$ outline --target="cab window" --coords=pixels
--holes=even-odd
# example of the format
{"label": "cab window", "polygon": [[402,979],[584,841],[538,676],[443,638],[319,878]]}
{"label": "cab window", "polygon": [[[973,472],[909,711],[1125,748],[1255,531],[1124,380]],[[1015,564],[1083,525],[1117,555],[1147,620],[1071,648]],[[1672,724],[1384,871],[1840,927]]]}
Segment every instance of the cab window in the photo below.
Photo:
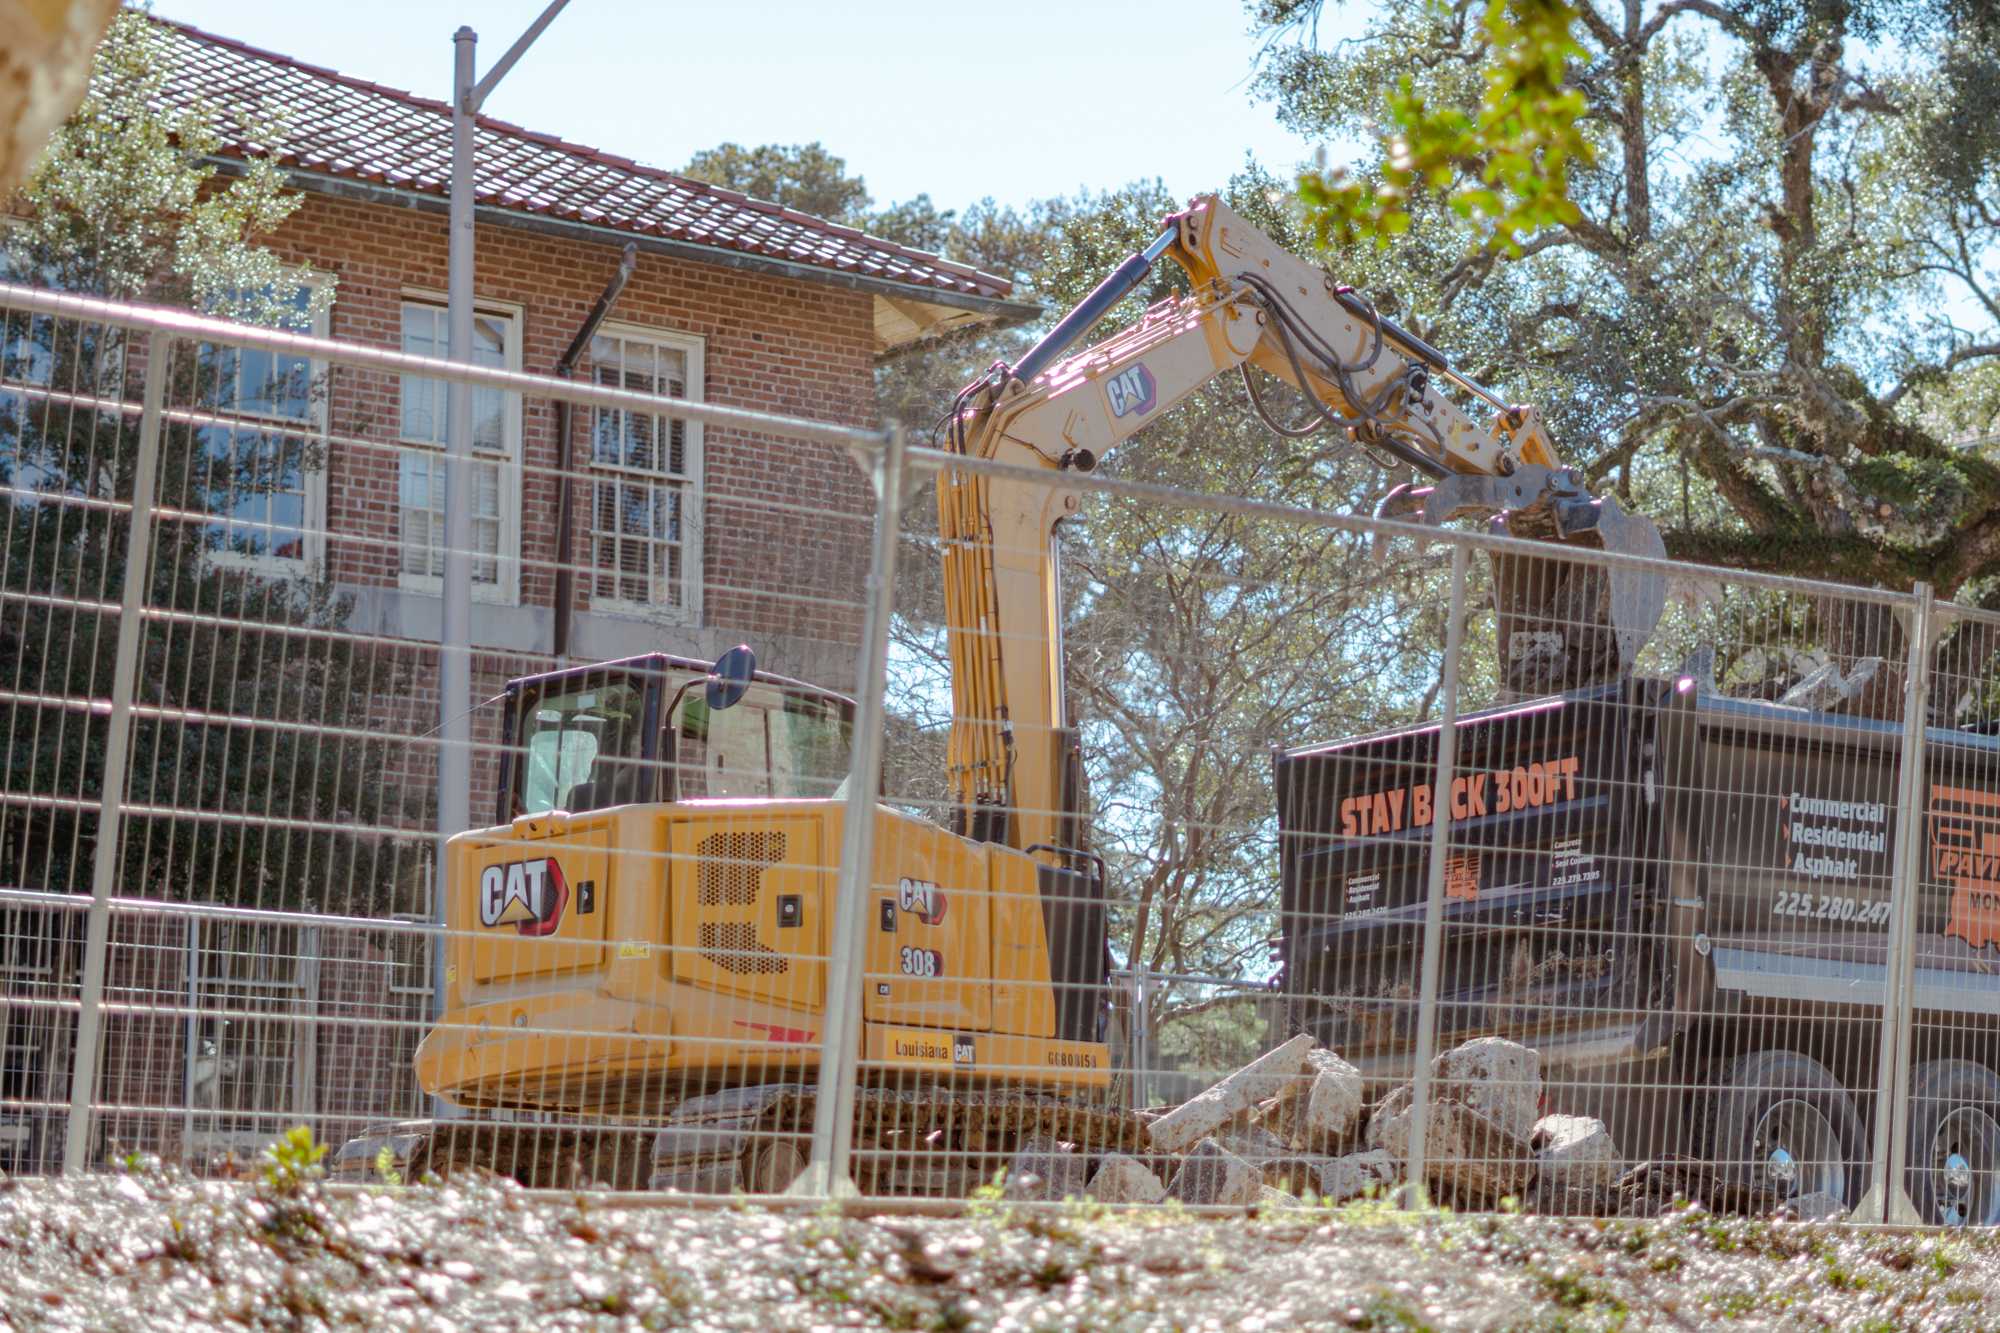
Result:
{"label": "cab window", "polygon": [[680,709],[675,748],[677,788],[680,799],[741,797],[816,798],[832,796],[847,774],[852,723],[836,700],[758,685],[733,708],[712,713],[699,695],[691,693]]}
{"label": "cab window", "polygon": [[628,677],[612,676],[560,682],[529,693],[522,702],[515,813],[539,813],[554,810],[582,812],[651,799],[645,721],[645,690],[643,684]]}

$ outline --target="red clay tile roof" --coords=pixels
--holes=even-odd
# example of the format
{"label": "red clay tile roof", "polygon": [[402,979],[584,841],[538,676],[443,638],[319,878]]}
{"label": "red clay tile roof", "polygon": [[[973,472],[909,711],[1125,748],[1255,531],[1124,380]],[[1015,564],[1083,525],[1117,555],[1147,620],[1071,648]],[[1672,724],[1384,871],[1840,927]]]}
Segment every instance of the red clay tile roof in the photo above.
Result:
{"label": "red clay tile roof", "polygon": [[[1011,290],[1009,281],[857,230],[482,115],[477,122],[477,203],[903,284],[964,297],[1004,300]],[[447,104],[337,73],[168,20],[156,20],[176,44],[178,60],[168,95],[214,108],[229,155],[263,155],[246,123],[275,112],[282,117],[284,150],[275,160],[300,170],[443,197],[448,194],[450,118]]]}

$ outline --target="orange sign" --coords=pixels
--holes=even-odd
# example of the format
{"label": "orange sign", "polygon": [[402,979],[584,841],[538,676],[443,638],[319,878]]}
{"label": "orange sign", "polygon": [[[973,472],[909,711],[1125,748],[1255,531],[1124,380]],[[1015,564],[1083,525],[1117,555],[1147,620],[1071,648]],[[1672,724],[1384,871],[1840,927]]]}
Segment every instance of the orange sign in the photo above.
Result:
{"label": "orange sign", "polygon": [[1446,857],[1444,865],[1444,892],[1447,900],[1473,901],[1479,897],[1480,855],[1476,852]]}
{"label": "orange sign", "polygon": [[[1450,818],[1458,820],[1537,808],[1575,797],[1579,759],[1574,755],[1500,770],[1466,773],[1452,779],[1450,799]],[[1433,815],[1432,785],[1422,783],[1343,799],[1339,806],[1340,832],[1342,837],[1377,836],[1430,825]]]}
{"label": "orange sign", "polygon": [[1935,785],[1930,788],[1930,853],[1933,878],[1949,884],[1952,889],[1944,936],[1961,939],[1974,950],[2000,943],[2000,793]]}

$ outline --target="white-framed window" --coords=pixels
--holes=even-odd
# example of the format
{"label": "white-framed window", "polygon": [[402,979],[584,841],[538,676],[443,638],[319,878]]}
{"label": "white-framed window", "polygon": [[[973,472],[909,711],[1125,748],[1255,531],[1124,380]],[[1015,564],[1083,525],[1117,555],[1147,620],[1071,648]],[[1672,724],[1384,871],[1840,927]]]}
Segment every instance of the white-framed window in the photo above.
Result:
{"label": "white-framed window", "polygon": [[[698,622],[700,585],[699,499],[703,441],[699,423],[600,407],[591,411],[591,475],[587,546],[583,554],[594,609],[654,616],[682,623]],[[648,394],[700,401],[703,396],[703,342],[695,336],[607,323],[593,338],[590,353],[593,382]]]}
{"label": "white-framed window", "polygon": [[[205,532],[210,557],[223,565],[276,574],[295,574],[323,557],[326,524],[325,433],[325,363],[303,357],[223,344],[200,345],[194,429],[199,461],[192,483],[201,493],[187,497],[214,515]],[[321,338],[328,334],[328,310],[315,299],[323,280],[306,273],[281,302],[298,312],[291,326]]]}
{"label": "white-framed window", "polygon": [[[476,386],[472,390],[470,548],[473,594],[483,600],[517,602],[519,585],[521,405],[518,395]],[[401,378],[398,439],[403,448],[399,464],[399,527],[401,583],[405,588],[431,593],[440,589],[444,563],[444,490],[449,381],[406,375]],[[475,307],[473,361],[479,365],[519,371],[521,308],[482,301]],[[406,294],[401,310],[401,349],[410,354],[443,357],[451,355],[447,307],[443,299],[426,294]]]}

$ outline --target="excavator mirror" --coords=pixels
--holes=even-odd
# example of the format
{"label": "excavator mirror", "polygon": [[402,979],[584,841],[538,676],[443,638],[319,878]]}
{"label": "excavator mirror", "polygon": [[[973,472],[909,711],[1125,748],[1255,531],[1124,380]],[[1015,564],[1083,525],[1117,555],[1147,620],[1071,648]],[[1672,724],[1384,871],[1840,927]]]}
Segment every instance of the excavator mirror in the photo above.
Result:
{"label": "excavator mirror", "polygon": [[757,667],[756,654],[749,646],[740,644],[725,653],[716,661],[707,678],[705,696],[707,707],[712,711],[726,710],[738,704],[747,692],[754,678]]}

